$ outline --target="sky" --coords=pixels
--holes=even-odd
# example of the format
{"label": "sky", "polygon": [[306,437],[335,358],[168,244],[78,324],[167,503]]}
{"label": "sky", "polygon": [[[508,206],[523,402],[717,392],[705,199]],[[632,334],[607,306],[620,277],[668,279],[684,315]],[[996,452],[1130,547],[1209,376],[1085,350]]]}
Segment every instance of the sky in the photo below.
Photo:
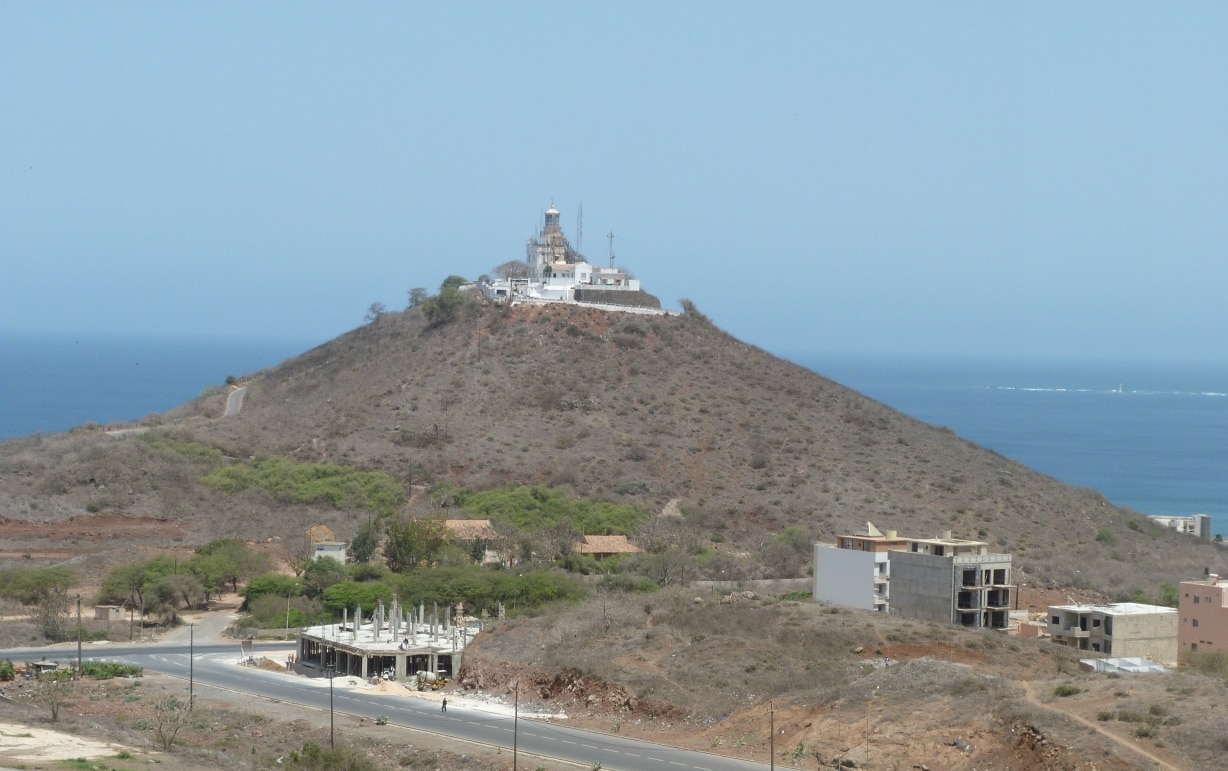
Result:
{"label": "sky", "polygon": [[555,202],[574,245],[583,206],[583,252],[604,265],[612,231],[617,259],[671,310],[685,297],[731,334],[769,350],[1228,361],[1228,53],[1228,5],[1213,3],[830,3],[806,2],[432,3],[4,3],[0,4],[0,330],[290,338],[322,342],[361,324],[371,302],[401,310],[411,287],[434,289],[451,273],[473,278],[523,254],[547,207]]}

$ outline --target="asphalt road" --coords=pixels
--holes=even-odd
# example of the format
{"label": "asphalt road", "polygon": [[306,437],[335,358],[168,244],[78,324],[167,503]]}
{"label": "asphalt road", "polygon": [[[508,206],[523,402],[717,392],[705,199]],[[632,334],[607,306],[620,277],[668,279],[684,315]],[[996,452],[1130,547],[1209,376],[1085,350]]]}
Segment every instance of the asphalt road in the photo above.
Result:
{"label": "asphalt road", "polygon": [[241,410],[246,390],[246,386],[241,386],[230,393],[227,399],[223,417],[231,417],[237,415]]}
{"label": "asphalt road", "polygon": [[[514,731],[519,752],[564,761],[587,767],[627,771],[656,771],[690,769],[697,771],[763,771],[768,765],[754,763],[617,736],[576,729],[541,720],[521,719],[517,724],[512,717],[450,705],[445,715],[434,702],[333,688],[333,710],[337,713],[373,719],[384,714],[391,724],[497,747],[510,754]],[[215,688],[328,711],[330,690],[322,679],[314,681],[240,665],[239,644],[206,643],[193,646],[191,674],[195,689]],[[86,660],[106,660],[137,664],[151,671],[185,679],[189,678],[189,646],[178,640],[169,644],[86,646],[81,657]],[[75,663],[76,649],[59,647],[0,651],[0,657],[16,661],[48,659]],[[286,643],[256,644],[256,651],[286,649]]]}

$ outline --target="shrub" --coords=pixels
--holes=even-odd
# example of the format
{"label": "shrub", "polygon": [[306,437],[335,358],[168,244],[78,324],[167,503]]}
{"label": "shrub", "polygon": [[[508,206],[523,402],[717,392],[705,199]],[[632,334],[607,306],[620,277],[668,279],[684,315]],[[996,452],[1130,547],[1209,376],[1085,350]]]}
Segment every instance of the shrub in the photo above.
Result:
{"label": "shrub", "polygon": [[377,767],[360,749],[343,747],[323,748],[309,741],[299,752],[292,752],[285,760],[284,765],[292,769],[301,769],[305,771],[376,771]]}
{"label": "shrub", "polygon": [[262,490],[283,502],[328,504],[335,509],[364,508],[388,515],[401,508],[405,501],[405,494],[399,483],[390,475],[380,472],[365,472],[339,464],[300,463],[286,458],[273,458],[251,464],[239,464],[215,468],[201,480],[204,485],[228,494],[254,488]]}
{"label": "shrub", "polygon": [[108,679],[116,677],[142,676],[143,668],[136,665],[113,662],[82,661],[81,674],[86,677],[90,677],[94,679]]}
{"label": "shrub", "polygon": [[1054,690],[1054,695],[1060,697],[1067,697],[1075,695],[1082,692],[1082,689],[1076,686],[1068,684],[1058,685]]}
{"label": "shrub", "polygon": [[15,679],[15,668],[11,660],[5,660],[0,663],[0,681],[10,681]]}
{"label": "shrub", "polygon": [[1095,540],[1110,545],[1115,544],[1116,538],[1114,534],[1107,529],[1102,528],[1096,533]]}

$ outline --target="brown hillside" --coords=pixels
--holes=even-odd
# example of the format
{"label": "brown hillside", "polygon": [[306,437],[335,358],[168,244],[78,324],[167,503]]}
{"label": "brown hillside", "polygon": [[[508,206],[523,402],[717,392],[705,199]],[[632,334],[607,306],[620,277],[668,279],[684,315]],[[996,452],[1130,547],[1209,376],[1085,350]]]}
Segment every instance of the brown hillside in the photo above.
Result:
{"label": "brown hillside", "polygon": [[[840,385],[729,337],[696,313],[661,318],[556,306],[487,309],[473,317],[430,328],[419,310],[393,313],[249,379],[242,414],[222,420],[223,395],[219,393],[180,408],[151,430],[186,436],[236,459],[280,455],[392,472],[407,486],[445,481],[474,488],[527,483],[566,486],[579,495],[681,511],[672,528],[725,550],[753,550],[788,525],[801,525],[820,540],[864,527],[865,520],[906,535],[931,536],[948,529],[963,537],[981,537],[1013,555],[1033,581],[1094,588],[1120,598],[1200,574],[1224,552],[1153,527],[1137,514],[1116,508],[1094,491],[1072,488],[938,428],[913,420]],[[197,481],[209,466],[201,461],[151,451],[144,443],[80,428],[68,434],[32,437],[0,443],[0,514],[16,521],[57,521],[85,514],[85,507],[186,521],[183,534],[192,543],[223,534],[256,540],[293,534],[320,520],[348,539],[367,514],[281,505],[259,494],[225,495],[202,488]]]}

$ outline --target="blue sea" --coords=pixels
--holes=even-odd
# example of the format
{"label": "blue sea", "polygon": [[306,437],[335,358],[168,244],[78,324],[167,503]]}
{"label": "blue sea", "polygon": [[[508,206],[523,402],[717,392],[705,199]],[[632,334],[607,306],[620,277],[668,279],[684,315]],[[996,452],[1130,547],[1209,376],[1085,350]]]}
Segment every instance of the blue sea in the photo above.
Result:
{"label": "blue sea", "polygon": [[195,398],[210,387],[223,384],[229,375],[240,376],[269,368],[316,345],[308,341],[76,335],[0,332],[0,439],[45,432],[61,432],[90,421],[103,425],[115,421],[134,421],[154,412],[163,412]]}
{"label": "blue sea", "polygon": [[1228,363],[1155,363],[1057,360],[920,358],[801,354],[787,358],[922,421],[952,429],[960,436],[1069,484],[1096,489],[1115,503],[1147,514],[1168,515],[1210,514],[1214,532],[1228,531]]}
{"label": "blue sea", "polygon": [[[1150,514],[1210,514],[1217,533],[1228,528],[1228,364],[1101,362],[1047,360],[868,357],[808,353],[787,355],[791,360],[925,422],[950,428],[961,436],[1065,482],[1096,489],[1116,503]],[[319,341],[60,335],[0,332],[0,438],[63,431],[86,422],[130,421],[183,404],[232,375],[239,376],[270,367],[309,349]]]}

